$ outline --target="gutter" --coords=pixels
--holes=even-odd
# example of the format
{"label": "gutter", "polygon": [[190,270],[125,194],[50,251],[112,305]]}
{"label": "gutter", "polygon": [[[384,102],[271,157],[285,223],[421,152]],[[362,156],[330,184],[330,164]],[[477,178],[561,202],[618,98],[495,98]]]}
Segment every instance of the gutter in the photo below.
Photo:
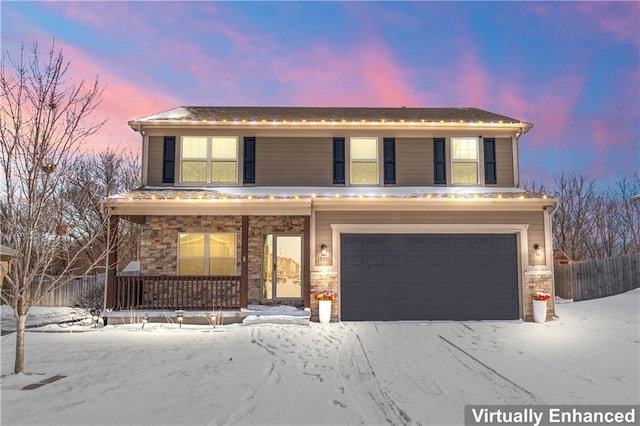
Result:
{"label": "gutter", "polygon": [[[552,263],[551,267],[554,268],[553,259],[553,225],[552,227],[553,220],[553,216],[558,209],[560,200],[558,198],[553,209],[549,214],[549,223],[551,227],[551,240],[552,244],[551,251],[551,258]],[[555,295],[555,274],[552,274],[552,280],[553,278],[552,287],[552,296],[554,301],[553,308],[553,318],[559,319],[559,317],[556,312]]]}

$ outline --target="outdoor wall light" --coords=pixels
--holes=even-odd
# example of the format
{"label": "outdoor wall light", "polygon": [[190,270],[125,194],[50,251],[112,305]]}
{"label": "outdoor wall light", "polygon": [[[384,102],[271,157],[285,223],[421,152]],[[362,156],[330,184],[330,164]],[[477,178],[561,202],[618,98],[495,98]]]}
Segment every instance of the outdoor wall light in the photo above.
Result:
{"label": "outdoor wall light", "polygon": [[322,244],[321,247],[321,255],[323,256],[327,256],[327,246],[326,244]]}
{"label": "outdoor wall light", "polygon": [[538,243],[535,243],[533,247],[535,251],[535,255],[538,256],[542,256],[542,251]]}

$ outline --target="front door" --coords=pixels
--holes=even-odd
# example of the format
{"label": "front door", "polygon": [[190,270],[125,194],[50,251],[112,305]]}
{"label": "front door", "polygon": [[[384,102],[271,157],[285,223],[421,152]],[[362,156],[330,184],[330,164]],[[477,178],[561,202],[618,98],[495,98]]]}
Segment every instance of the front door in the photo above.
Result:
{"label": "front door", "polygon": [[302,299],[302,235],[290,235],[270,234],[265,237],[263,256],[264,261],[263,268],[263,297],[266,299]]}

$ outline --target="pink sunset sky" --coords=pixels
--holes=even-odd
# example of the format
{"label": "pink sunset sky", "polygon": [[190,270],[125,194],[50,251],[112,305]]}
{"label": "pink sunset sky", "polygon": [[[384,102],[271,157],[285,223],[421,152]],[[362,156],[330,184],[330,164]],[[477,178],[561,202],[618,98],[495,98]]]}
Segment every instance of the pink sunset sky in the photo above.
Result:
{"label": "pink sunset sky", "polygon": [[29,47],[36,41],[47,50],[52,40],[70,62],[72,78],[92,80],[97,74],[106,89],[95,119],[109,119],[101,132],[85,144],[87,149],[101,150],[109,146],[139,151],[140,137],[127,126],[127,121],[182,105],[303,106],[359,106],[476,107],[534,123],[534,128],[521,139],[522,178],[546,180],[564,171],[584,173],[604,183],[635,175],[640,168],[640,2],[390,2],[163,2],[141,1],[81,2],[2,2],[2,53],[17,54],[22,43]]}

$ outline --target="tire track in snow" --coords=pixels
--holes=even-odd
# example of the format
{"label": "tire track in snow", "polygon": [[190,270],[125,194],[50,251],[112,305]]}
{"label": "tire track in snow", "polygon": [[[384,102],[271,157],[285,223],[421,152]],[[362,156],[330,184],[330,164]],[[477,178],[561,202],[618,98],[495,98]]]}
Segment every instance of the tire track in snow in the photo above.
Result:
{"label": "tire track in snow", "polygon": [[[375,372],[367,355],[359,335],[354,331],[350,338],[346,338],[339,350],[337,361],[337,368],[340,374],[344,387],[354,402],[365,424],[379,424],[385,422],[391,425],[420,425],[416,422],[390,398],[388,394],[383,389],[376,377]],[[372,412],[376,417],[371,418]]]}
{"label": "tire track in snow", "polygon": [[280,382],[281,378],[280,374],[276,371],[276,352],[274,346],[261,342],[261,328],[253,328],[250,334],[252,342],[267,352],[270,358],[263,368],[262,375],[262,380],[256,382],[256,386],[248,390],[247,394],[242,397],[237,407],[222,419],[212,419],[207,426],[235,424],[238,424],[242,418],[254,413],[259,403],[258,395],[264,386],[272,386]]}
{"label": "tire track in snow", "polygon": [[[472,360],[477,365],[481,366],[484,370],[490,372],[485,376],[490,380],[489,381],[499,385],[497,382],[502,381],[504,382],[501,387],[511,387],[512,393],[520,396],[527,401],[522,403],[545,405],[546,403],[531,392],[503,375],[493,368],[486,364],[446,338],[441,335],[437,335],[440,339],[456,350],[458,354],[462,354],[468,359]],[[464,365],[471,369],[474,368],[458,358]],[[495,380],[491,377],[497,377],[500,380]]]}

